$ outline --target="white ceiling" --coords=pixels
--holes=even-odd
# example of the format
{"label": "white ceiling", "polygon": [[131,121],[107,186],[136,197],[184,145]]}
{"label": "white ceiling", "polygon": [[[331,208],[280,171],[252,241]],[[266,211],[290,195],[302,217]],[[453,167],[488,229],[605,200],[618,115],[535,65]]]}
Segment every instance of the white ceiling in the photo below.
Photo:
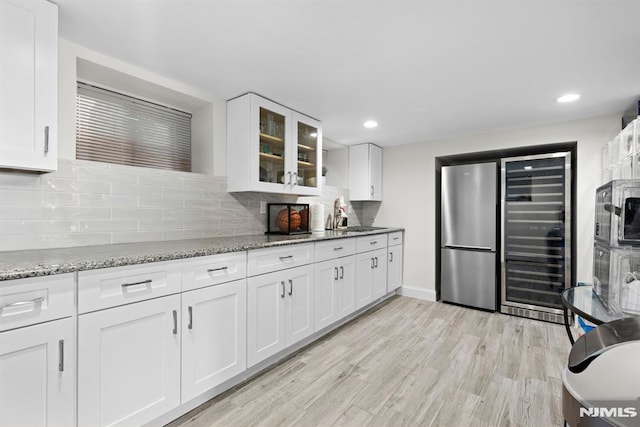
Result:
{"label": "white ceiling", "polygon": [[[621,114],[640,97],[640,0],[207,0],[53,0],[59,5],[60,35],[76,43],[196,87],[224,100],[253,91],[323,121],[325,137],[344,144],[372,142],[385,146],[434,140],[490,131],[611,114]],[[579,92],[583,98],[572,104],[557,104],[555,98],[567,92]],[[378,129],[364,129],[361,123],[372,118],[379,122]]]}

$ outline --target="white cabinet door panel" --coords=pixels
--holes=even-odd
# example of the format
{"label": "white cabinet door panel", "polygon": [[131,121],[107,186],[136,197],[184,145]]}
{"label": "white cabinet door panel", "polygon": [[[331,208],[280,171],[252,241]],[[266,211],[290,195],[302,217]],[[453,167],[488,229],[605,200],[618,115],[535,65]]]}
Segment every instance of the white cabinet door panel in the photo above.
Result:
{"label": "white cabinet door panel", "polygon": [[51,2],[40,0],[0,0],[0,167],[45,171],[57,170],[57,72],[58,16],[57,6]]}
{"label": "white cabinet door panel", "polygon": [[183,403],[216,386],[242,372],[246,369],[246,279],[236,281],[183,293],[182,300],[182,398]]}
{"label": "white cabinet door panel", "polygon": [[373,286],[373,300],[377,299],[386,295],[387,289],[387,255],[386,248],[371,252],[374,259],[374,266],[372,279],[373,281],[372,288]]}
{"label": "white cabinet door panel", "polygon": [[287,297],[285,302],[287,313],[286,322],[286,345],[291,345],[305,338],[315,332],[314,305],[314,270],[313,265],[309,265],[286,270],[287,290]]}
{"label": "white cabinet door panel", "polygon": [[75,424],[75,342],[74,321],[68,318],[0,333],[0,425],[13,427],[42,425],[55,426],[71,426]]}
{"label": "white cabinet door panel", "polygon": [[401,245],[389,246],[388,273],[388,278],[387,291],[389,292],[393,291],[402,286],[403,278],[403,246]]}
{"label": "white cabinet door panel", "polygon": [[338,277],[339,271],[336,260],[333,259],[315,264],[315,299],[314,303],[315,313],[315,322],[316,330],[319,330],[334,323],[338,318],[337,308],[338,309],[337,293],[338,291]]}
{"label": "white cabinet door panel", "polygon": [[356,255],[351,256],[338,259],[338,284],[337,288],[338,300],[337,317],[341,319],[352,313],[356,310]]}
{"label": "white cabinet door panel", "polygon": [[180,405],[180,328],[178,324],[180,317],[180,295],[172,295],[79,316],[78,369],[78,422],[80,426],[127,425],[139,425],[152,420]]}
{"label": "white cabinet door panel", "polygon": [[248,278],[247,335],[247,362],[248,368],[285,348],[285,316],[284,305],[286,296],[284,272],[276,272]]}

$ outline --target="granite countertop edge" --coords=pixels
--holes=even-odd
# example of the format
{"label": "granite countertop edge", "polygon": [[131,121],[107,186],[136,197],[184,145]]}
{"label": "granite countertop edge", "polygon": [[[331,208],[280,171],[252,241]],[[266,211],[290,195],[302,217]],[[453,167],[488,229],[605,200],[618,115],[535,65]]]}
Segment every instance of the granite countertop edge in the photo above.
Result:
{"label": "granite countertop edge", "polygon": [[62,274],[97,269],[119,267],[165,261],[179,260],[219,254],[313,242],[403,231],[405,228],[390,227],[358,232],[329,230],[319,233],[288,235],[256,235],[229,237],[219,237],[153,242],[145,242],[46,249],[11,251],[0,252],[0,281],[30,278]]}

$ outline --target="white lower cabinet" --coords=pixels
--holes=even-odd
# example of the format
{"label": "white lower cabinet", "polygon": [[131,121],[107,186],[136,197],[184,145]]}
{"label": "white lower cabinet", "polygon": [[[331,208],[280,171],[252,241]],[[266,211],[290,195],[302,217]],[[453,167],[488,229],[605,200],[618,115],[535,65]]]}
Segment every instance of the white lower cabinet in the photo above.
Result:
{"label": "white lower cabinet", "polygon": [[246,279],[231,282],[182,293],[182,401],[185,402],[205,392],[240,373],[246,369]]}
{"label": "white lower cabinet", "polygon": [[388,261],[388,269],[387,292],[391,292],[402,286],[403,280],[403,245],[396,245],[394,246],[390,246],[388,252],[389,256]]}
{"label": "white lower cabinet", "polygon": [[330,325],[355,311],[356,307],[355,302],[355,256],[351,255],[346,257],[324,261],[315,264],[315,296],[314,300],[315,310],[315,325],[317,331]]}
{"label": "white lower cabinet", "polygon": [[71,426],[75,424],[75,346],[74,319],[66,318],[0,333],[0,426]]}
{"label": "white lower cabinet", "polygon": [[362,308],[374,300],[385,295],[387,288],[387,265],[386,248],[357,254],[356,291],[356,308]]}
{"label": "white lower cabinet", "polygon": [[172,295],[80,315],[78,322],[78,426],[139,425],[152,420],[180,405],[180,339],[181,329],[179,324],[181,303],[179,295]]}
{"label": "white lower cabinet", "polygon": [[277,353],[287,347],[309,336],[315,331],[314,322],[314,266],[311,264],[252,277],[248,278],[247,313],[247,363],[249,367]]}

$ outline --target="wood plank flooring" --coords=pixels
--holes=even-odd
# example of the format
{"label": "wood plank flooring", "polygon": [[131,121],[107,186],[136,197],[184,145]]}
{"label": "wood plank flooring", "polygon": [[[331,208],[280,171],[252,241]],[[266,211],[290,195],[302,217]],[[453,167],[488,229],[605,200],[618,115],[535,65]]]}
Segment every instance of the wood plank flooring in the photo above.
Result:
{"label": "wood plank flooring", "polygon": [[563,421],[561,410],[561,376],[570,348],[563,326],[526,319],[404,297],[394,297],[377,309],[346,325],[289,359],[248,382],[212,400],[170,424],[175,427],[236,426],[561,426]]}

